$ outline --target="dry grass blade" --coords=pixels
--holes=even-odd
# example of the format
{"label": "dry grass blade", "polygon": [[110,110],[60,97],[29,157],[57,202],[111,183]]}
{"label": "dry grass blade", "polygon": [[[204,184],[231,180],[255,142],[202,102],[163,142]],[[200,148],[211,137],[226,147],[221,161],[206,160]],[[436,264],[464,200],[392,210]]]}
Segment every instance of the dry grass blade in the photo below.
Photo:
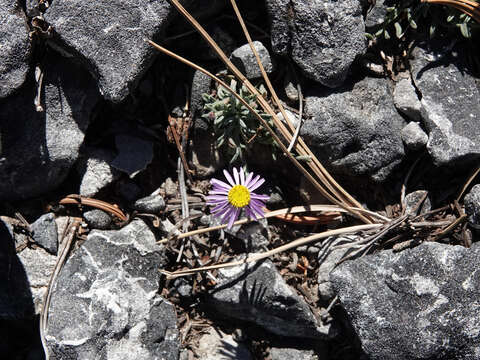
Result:
{"label": "dry grass blade", "polygon": [[[347,206],[362,207],[358,202],[335,181],[321,164],[318,159],[303,141],[300,137],[298,141],[299,144],[296,149],[300,155],[305,155],[312,159],[312,164],[309,164],[312,170],[319,178],[332,194],[336,198]],[[249,34],[235,0],[230,0],[233,8],[251,49],[255,57],[263,78],[272,96],[275,103],[280,110],[283,117],[293,134],[291,134],[285,129],[281,132],[287,134],[286,139],[290,144],[294,144],[300,128],[296,130],[286,113],[283,106],[278,97],[268,77],[255,47]],[[270,114],[275,117],[274,118],[276,126],[283,127],[283,123],[277,119],[275,113]],[[288,151],[292,150],[289,146]]]}
{"label": "dry grass blade", "polygon": [[261,260],[282,252],[316,241],[326,238],[330,236],[334,236],[362,231],[370,230],[382,227],[384,224],[363,224],[339,229],[331,230],[295,240],[289,243],[268,251],[261,253],[256,253],[249,255],[246,259],[237,261],[191,269],[177,271],[175,272],[171,272],[160,270],[163,274],[167,275],[168,278],[173,278],[191,275],[199,272],[236,266]]}
{"label": "dry grass blade", "polygon": [[[275,133],[264,120],[255,115],[260,120],[262,124],[272,135],[284,152],[295,165],[310,182],[328,199],[333,203],[343,207],[366,223],[371,223],[372,219],[350,209],[353,207],[363,208],[360,204],[342,188],[337,184],[307,147],[300,138],[299,143],[296,148],[300,155],[308,155],[313,161],[308,163],[314,173],[319,179],[323,186],[289,153],[282,141],[279,140]],[[275,125],[286,140],[290,142],[293,136],[291,132],[286,128],[276,115],[274,110],[258,91],[238,69],[231,62],[225,54],[198,22],[189,14],[177,0],[171,0],[171,2],[177,9],[196,29],[213,49],[228,68],[247,88],[251,93],[257,96],[258,103],[266,113],[272,116]],[[154,46],[165,53],[178,59],[181,57],[155,44]],[[200,68],[187,60],[183,62],[201,71]],[[230,87],[226,87],[227,90],[231,91]],[[208,72],[202,71],[209,76]],[[155,43],[149,41],[152,45]],[[250,112],[253,109],[249,108]]]}
{"label": "dry grass blade", "polygon": [[[369,219],[362,215],[360,210],[354,210],[362,207],[357,208],[346,205],[334,197],[318,183],[302,165],[288,150],[276,133],[260,115],[237,93],[232,90],[226,83],[216,76],[205,69],[182,57],[174,53],[150,40],[145,40],[150,44],[160,51],[202,72],[214,80],[226,89],[246,107],[261,123],[271,134],[275,141],[278,143],[282,150],[286,155],[302,173],[305,177],[311,181],[318,190],[329,200],[333,203],[343,208],[356,217],[367,223],[372,223]],[[261,95],[260,99],[264,99]]]}
{"label": "dry grass blade", "polygon": [[457,203],[461,199],[464,193],[471,183],[480,172],[480,166],[479,166],[468,179],[462,188],[462,189],[456,199]]}
{"label": "dry grass blade", "polygon": [[[318,212],[316,211],[331,212],[335,211],[338,212],[347,213],[348,211],[342,207],[335,205],[310,205],[308,206],[298,206],[271,211],[270,211],[265,214],[265,218],[271,218],[280,215],[291,214],[295,214],[307,212]],[[182,239],[186,237],[200,234],[223,229],[227,227],[226,223],[221,225],[213,226],[206,228],[194,230],[189,232],[159,240],[158,243],[165,243],[174,239]],[[366,214],[377,219],[377,222],[381,222],[386,223],[392,220],[374,212],[363,209],[353,208],[353,210]],[[245,218],[234,222],[234,226],[245,224],[255,220]]]}

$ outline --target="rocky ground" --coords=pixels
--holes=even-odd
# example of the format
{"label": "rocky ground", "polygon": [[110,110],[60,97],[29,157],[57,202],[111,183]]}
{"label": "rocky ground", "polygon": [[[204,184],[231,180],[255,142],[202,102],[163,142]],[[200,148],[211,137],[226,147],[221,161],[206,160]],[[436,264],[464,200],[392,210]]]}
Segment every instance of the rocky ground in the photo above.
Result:
{"label": "rocky ground", "polygon": [[[248,143],[232,164],[232,147],[219,146],[211,114],[204,109],[206,93],[217,97],[219,90],[208,76],[159,53],[144,39],[151,39],[226,79],[231,79],[214,53],[168,1],[0,0],[0,309],[0,353],[3,359],[268,359],[272,360],[425,359],[480,359],[480,247],[476,242],[480,225],[480,183],[474,172],[480,165],[480,70],[472,59],[479,43],[445,34],[430,38],[420,31],[391,41],[368,40],[364,33],[377,31],[387,13],[388,1],[332,1],[269,0],[239,4],[262,61],[293,123],[303,119],[300,135],[326,167],[364,207],[402,223],[382,234],[360,233],[331,237],[252,263],[172,279],[162,273],[220,263],[277,247],[300,237],[356,223],[352,217],[337,214],[327,220],[272,218],[179,239],[179,233],[218,224],[205,203],[210,177],[222,177],[221,170],[244,165],[267,180],[259,191],[271,196],[266,205],[271,210],[305,204],[327,203],[280,152],[253,130],[256,140]],[[244,74],[258,87],[262,82],[260,72],[227,0],[199,0],[182,2]],[[413,231],[414,221],[423,223],[423,232]]]}

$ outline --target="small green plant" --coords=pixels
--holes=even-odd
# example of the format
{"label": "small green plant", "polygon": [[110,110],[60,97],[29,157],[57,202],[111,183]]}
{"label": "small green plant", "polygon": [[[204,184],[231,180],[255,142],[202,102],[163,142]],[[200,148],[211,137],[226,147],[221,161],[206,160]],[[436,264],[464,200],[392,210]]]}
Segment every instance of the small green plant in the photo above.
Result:
{"label": "small green plant", "polygon": [[367,33],[366,36],[371,39],[378,38],[383,38],[388,40],[395,36],[398,39],[402,38],[409,30],[417,31],[417,24],[421,24],[423,29],[428,30],[429,36],[433,37],[441,28],[443,32],[450,32],[459,33],[465,38],[471,38],[474,33],[478,30],[479,26],[470,16],[453,7],[445,6],[439,6],[436,4],[431,4],[427,1],[413,0],[397,1],[394,6],[388,7],[383,23],[378,26],[372,33]]}
{"label": "small green plant", "polygon": [[[272,137],[244,105],[224,87],[220,85],[214,94],[203,94],[204,106],[205,113],[203,117],[210,121],[213,121],[213,129],[216,136],[216,146],[225,150],[227,155],[230,156],[230,164],[238,160],[244,161],[246,153],[254,142],[270,146],[273,158],[275,159],[276,146]],[[231,79],[229,85],[231,89],[239,94],[250,106],[258,111],[260,116],[264,119],[273,127],[273,122],[270,115],[264,112],[259,110],[258,103],[255,95],[249,92],[245,86],[239,86],[236,80]],[[261,95],[265,97],[267,92],[264,86],[260,85],[258,89]]]}

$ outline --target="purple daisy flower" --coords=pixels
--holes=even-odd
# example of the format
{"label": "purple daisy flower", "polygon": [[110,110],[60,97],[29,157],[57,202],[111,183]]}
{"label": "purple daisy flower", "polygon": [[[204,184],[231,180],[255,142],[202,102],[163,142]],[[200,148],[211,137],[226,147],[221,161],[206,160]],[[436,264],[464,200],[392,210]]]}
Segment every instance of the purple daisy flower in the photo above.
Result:
{"label": "purple daisy flower", "polygon": [[242,209],[245,208],[245,212],[248,217],[256,219],[259,217],[264,217],[263,207],[265,206],[264,201],[268,200],[270,196],[252,193],[266,181],[258,175],[254,178],[254,174],[250,173],[246,174],[241,167],[239,172],[236,168],[233,168],[233,178],[226,169],[223,172],[228,183],[217,179],[211,179],[212,189],[207,197],[207,204],[214,206],[211,213],[220,218],[222,223],[228,222],[227,228],[230,229],[235,221],[239,216]]}

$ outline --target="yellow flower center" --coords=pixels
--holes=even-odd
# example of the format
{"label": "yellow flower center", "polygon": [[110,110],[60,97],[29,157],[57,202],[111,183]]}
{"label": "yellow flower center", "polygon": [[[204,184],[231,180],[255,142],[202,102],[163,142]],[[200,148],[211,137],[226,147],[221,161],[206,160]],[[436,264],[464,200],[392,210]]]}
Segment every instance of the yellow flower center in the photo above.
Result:
{"label": "yellow flower center", "polygon": [[238,208],[242,208],[246,206],[250,203],[250,193],[248,189],[243,185],[235,185],[229,190],[228,195],[228,201],[234,206]]}

